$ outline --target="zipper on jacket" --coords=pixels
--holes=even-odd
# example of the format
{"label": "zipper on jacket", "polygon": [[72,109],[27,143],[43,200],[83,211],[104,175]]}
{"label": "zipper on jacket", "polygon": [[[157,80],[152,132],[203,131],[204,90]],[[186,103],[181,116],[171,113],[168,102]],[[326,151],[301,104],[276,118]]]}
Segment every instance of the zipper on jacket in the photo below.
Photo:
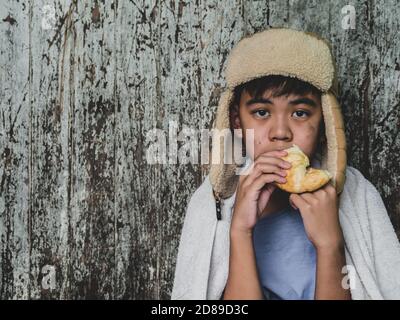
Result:
{"label": "zipper on jacket", "polygon": [[214,197],[216,202],[216,212],[217,220],[222,220],[221,211],[221,197],[217,194],[214,192],[212,193],[214,193]]}

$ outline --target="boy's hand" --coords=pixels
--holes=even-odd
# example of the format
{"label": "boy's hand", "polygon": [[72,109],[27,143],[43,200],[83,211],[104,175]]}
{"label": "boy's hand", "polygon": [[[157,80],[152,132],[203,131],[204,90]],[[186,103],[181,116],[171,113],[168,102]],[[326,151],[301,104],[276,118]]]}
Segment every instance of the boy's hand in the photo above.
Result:
{"label": "boy's hand", "polygon": [[291,194],[289,199],[292,204],[300,210],[307,235],[309,239],[318,250],[335,249],[341,248],[344,244],[342,230],[340,226],[338,211],[338,199],[335,188],[330,184],[328,184],[314,192],[308,192],[300,194]]}
{"label": "boy's hand", "polygon": [[280,158],[288,154],[286,151],[271,151],[259,155],[255,160],[252,167],[248,168],[243,175],[240,176],[237,189],[231,226],[231,230],[248,233],[251,233],[257,221],[261,216],[269,200],[272,193],[276,187],[274,182],[285,183],[287,174],[285,170],[291,167],[290,163]]}

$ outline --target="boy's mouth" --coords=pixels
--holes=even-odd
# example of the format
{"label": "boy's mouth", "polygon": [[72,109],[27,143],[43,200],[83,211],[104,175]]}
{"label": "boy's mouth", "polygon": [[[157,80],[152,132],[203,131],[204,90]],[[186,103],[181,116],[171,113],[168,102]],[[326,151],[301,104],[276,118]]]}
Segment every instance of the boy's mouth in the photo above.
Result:
{"label": "boy's mouth", "polygon": [[280,151],[284,150],[293,146],[294,145],[290,145],[286,146],[280,146],[273,149],[274,150]]}

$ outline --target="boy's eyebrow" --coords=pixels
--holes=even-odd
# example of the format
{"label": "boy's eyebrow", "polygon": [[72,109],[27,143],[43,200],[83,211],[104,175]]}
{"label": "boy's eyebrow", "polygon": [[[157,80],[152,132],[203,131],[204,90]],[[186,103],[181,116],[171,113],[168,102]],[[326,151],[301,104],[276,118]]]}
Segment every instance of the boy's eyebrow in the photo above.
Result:
{"label": "boy's eyebrow", "polygon": [[[305,104],[310,106],[313,107],[317,107],[317,105],[315,101],[309,98],[303,97],[290,101],[289,104],[292,105]],[[261,97],[259,98],[253,98],[247,101],[245,104],[247,107],[253,104],[258,104],[256,103],[265,104],[273,104],[272,101],[266,98]]]}
{"label": "boy's eyebrow", "polygon": [[310,106],[316,108],[317,106],[316,102],[312,99],[304,97],[302,98],[296,99],[289,102],[289,104],[294,105],[301,104],[305,104]]}
{"label": "boy's eyebrow", "polygon": [[259,103],[264,104],[272,104],[272,101],[268,99],[262,97],[260,98],[253,98],[247,101],[245,105],[247,106],[251,106],[249,105]]}

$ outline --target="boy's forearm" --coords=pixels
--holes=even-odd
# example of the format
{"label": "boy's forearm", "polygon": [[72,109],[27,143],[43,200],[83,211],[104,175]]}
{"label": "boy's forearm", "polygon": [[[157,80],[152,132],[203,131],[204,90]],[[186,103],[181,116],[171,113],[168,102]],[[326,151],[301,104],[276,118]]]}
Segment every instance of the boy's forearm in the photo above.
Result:
{"label": "boy's forearm", "polygon": [[261,288],[257,270],[256,261],[252,239],[252,234],[243,232],[235,232],[231,230],[230,237],[230,248],[229,269],[229,273],[223,299],[238,299],[236,300],[244,299],[253,300],[264,299],[263,293]]}
{"label": "boy's forearm", "polygon": [[343,279],[342,268],[346,265],[344,249],[342,246],[336,248],[322,249],[317,249],[317,269],[316,280],[315,299],[318,300],[351,300],[351,296],[350,289],[343,288],[342,281]]}

